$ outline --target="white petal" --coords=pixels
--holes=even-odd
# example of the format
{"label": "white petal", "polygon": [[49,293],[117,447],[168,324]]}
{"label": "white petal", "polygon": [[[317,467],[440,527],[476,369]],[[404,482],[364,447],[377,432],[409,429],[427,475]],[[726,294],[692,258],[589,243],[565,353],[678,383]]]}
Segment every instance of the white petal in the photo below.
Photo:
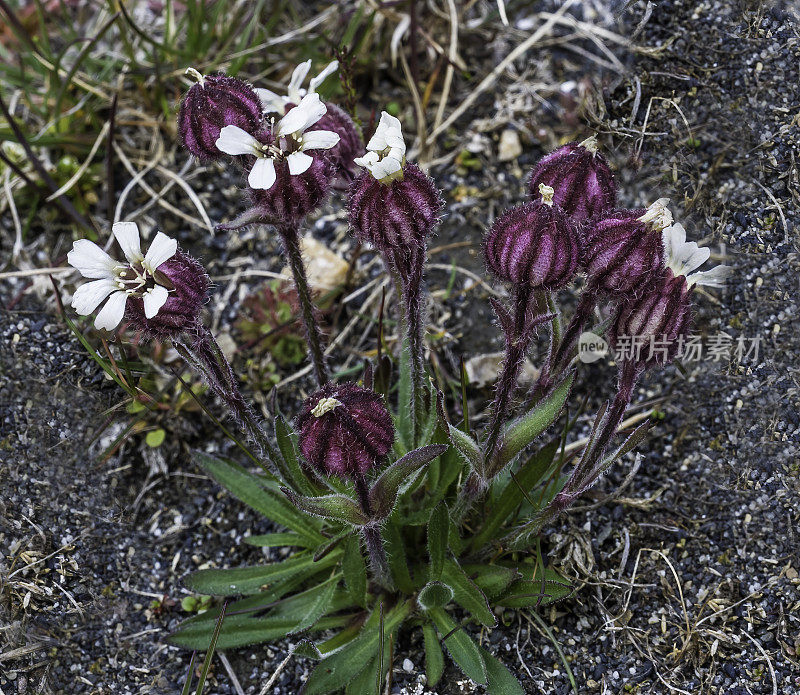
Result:
{"label": "white petal", "polygon": [[160,285],[155,285],[152,289],[145,293],[143,300],[144,311],[146,319],[152,319],[164,305],[168,298],[168,290]]}
{"label": "white petal", "polygon": [[287,157],[287,162],[290,175],[298,175],[303,173],[309,169],[313,162],[313,158],[305,153],[297,151],[291,154]]}
{"label": "white petal", "polygon": [[370,172],[376,179],[380,180],[396,173],[400,171],[402,167],[400,162],[393,158],[386,157],[370,167]]}
{"label": "white petal", "polygon": [[700,247],[694,242],[688,242],[677,248],[673,248],[673,255],[668,264],[675,274],[687,275],[702,265],[710,256],[710,249],[706,247]]}
{"label": "white petal", "polygon": [[381,116],[378,126],[375,133],[367,145],[367,149],[380,152],[388,148],[398,148],[404,156],[405,152],[405,144],[402,135],[402,128],[400,120],[384,111]]}
{"label": "white petal", "polygon": [[698,285],[710,287],[723,287],[727,278],[732,274],[732,270],[729,266],[721,265],[705,271],[694,273],[686,277],[687,282],[689,286]]}
{"label": "white petal", "polygon": [[310,70],[312,61],[310,59],[296,66],[293,72],[288,85],[288,94],[291,100],[299,99],[299,90],[308,73]]}
{"label": "white petal", "polygon": [[270,189],[276,180],[276,174],[274,162],[271,158],[258,158],[255,163],[248,177],[248,184],[252,189],[266,190]]}
{"label": "white petal", "polygon": [[77,288],[73,296],[71,304],[79,315],[90,315],[108,295],[117,289],[114,281],[109,278],[103,278],[83,284]]}
{"label": "white petal", "polygon": [[220,134],[215,143],[218,150],[230,155],[241,155],[254,154],[260,143],[255,137],[238,126],[230,125],[226,125],[221,129]]}
{"label": "white petal", "polygon": [[375,152],[369,151],[363,157],[354,158],[353,162],[359,166],[369,169],[373,164],[379,161],[379,155]]}
{"label": "white petal", "polygon": [[113,278],[113,269],[120,264],[93,242],[85,239],[74,241],[72,250],[68,253],[67,258],[68,263],[77,269],[85,278]]}
{"label": "white petal", "polygon": [[99,329],[105,329],[110,331],[116,328],[122,320],[128,295],[125,291],[116,291],[110,295],[108,300],[97,316],[94,323],[95,327]]}
{"label": "white petal", "polygon": [[288,112],[278,123],[278,135],[282,136],[305,131],[310,126],[317,122],[327,111],[327,107],[322,103],[319,97],[316,93],[311,93],[302,98],[299,104]]}
{"label": "white petal", "polygon": [[338,69],[338,61],[335,60],[330,63],[316,76],[310,80],[309,87],[309,93],[316,92],[317,88],[322,84],[327,77]]}
{"label": "white petal", "polygon": [[151,271],[156,269],[166,261],[174,256],[177,251],[177,241],[169,237],[162,232],[158,232],[152,242],[145,256],[144,261],[145,266]]}
{"label": "white petal", "polygon": [[262,104],[262,108],[267,112],[272,112],[283,113],[285,104],[284,99],[276,93],[264,88],[255,88],[254,90]]}
{"label": "white petal", "polygon": [[130,222],[117,222],[112,227],[112,231],[127,260],[132,264],[142,261],[142,256],[139,230],[137,224]]}
{"label": "white petal", "polygon": [[301,147],[301,151],[317,149],[329,149],[339,144],[340,136],[332,131],[320,130],[318,131],[311,131],[303,134]]}

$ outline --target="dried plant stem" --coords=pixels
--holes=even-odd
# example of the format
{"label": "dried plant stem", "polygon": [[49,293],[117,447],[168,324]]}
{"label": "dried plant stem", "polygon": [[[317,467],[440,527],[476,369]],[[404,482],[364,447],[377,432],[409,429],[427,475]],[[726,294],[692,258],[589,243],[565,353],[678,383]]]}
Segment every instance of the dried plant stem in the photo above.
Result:
{"label": "dried plant stem", "polygon": [[275,464],[277,454],[266,433],[260,425],[254,412],[241,393],[232,369],[210,330],[202,324],[198,324],[191,332],[184,333],[182,338],[173,340],[173,345],[182,357],[200,373],[213,392],[225,403],[237,423],[258,447],[262,457],[266,457],[269,472],[276,475],[277,469]]}
{"label": "dried plant stem", "polygon": [[[393,588],[387,557],[377,522],[370,522],[363,527],[362,531],[370,561],[370,566],[377,582],[388,589]],[[372,518],[372,509],[369,499],[369,493],[367,484],[363,474],[357,474],[354,478],[354,484],[361,509],[367,518]]]}
{"label": "dried plant stem", "polygon": [[284,225],[277,228],[282,240],[289,262],[301,309],[302,317],[310,350],[314,373],[318,386],[324,386],[329,380],[323,348],[323,338],[316,316],[300,247],[299,231],[297,225]]}

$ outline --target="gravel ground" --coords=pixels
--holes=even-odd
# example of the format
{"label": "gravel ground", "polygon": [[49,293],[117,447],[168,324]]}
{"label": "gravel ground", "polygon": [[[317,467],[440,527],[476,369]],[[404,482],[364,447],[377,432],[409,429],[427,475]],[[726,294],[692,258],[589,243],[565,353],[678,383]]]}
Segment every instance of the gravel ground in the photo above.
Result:
{"label": "gravel ground", "polygon": [[[690,235],[723,253],[736,272],[724,291],[700,298],[697,325],[702,334],[762,339],[758,358],[708,360],[650,375],[639,390],[640,400],[661,399],[664,416],[644,448],[639,471],[616,498],[608,497],[626,478],[631,461],[612,471],[578,508],[546,531],[550,562],[578,580],[575,596],[533,617],[509,612],[483,639],[515,670],[531,693],[570,693],[573,688],[545,624],[569,662],[579,693],[800,693],[800,560],[797,553],[800,431],[797,359],[800,352],[798,132],[798,19],[786,10],[719,2],[663,1],[636,34],[645,9],[640,4],[604,23],[644,48],[626,54],[610,43],[624,69],[605,69],[600,92],[586,99],[543,88],[544,104],[532,100],[530,84],[598,83],[597,69],[563,47],[519,63],[499,81],[491,98],[480,99],[458,126],[482,167],[457,174],[449,164],[433,171],[448,193],[448,215],[434,247],[471,240],[473,246],[443,250],[434,261],[481,273],[478,242],[489,216],[522,198],[524,171],[560,138],[597,129],[617,170],[625,205],[669,194]],[[244,534],[265,532],[266,525],[196,472],[184,454],[191,446],[228,447],[203,417],[180,418],[160,460],[133,443],[101,463],[97,456],[111,440],[108,429],[92,442],[121,396],[58,318],[21,284],[0,284],[0,573],[0,692],[5,693],[179,693],[188,665],[188,654],[164,645],[162,638],[181,618],[182,576],[201,566],[234,566],[258,560],[261,551],[237,543]],[[495,336],[472,328],[491,320],[479,289],[436,302],[431,317],[452,339],[439,353],[444,363],[497,348]],[[241,692],[257,693],[285,656],[288,642],[230,653],[213,665],[210,691],[220,695]],[[203,258],[218,258],[217,274],[236,258],[253,254],[256,267],[280,266],[248,233],[209,242],[187,233],[180,241]],[[422,646],[406,637],[395,661],[395,691],[424,695]],[[496,142],[507,121],[519,130],[527,146],[518,160],[498,163]],[[314,230],[320,239],[344,252],[342,212],[333,208]],[[272,693],[296,693],[309,664],[292,659],[279,675]],[[220,282],[214,314],[223,330],[235,315],[236,292]],[[510,37],[475,47],[474,61],[491,65],[514,45]],[[439,695],[480,692],[449,666]],[[583,388],[612,382],[613,368],[599,363],[584,370]],[[449,273],[434,270],[430,286],[439,301]],[[226,202],[213,197],[208,212],[214,220],[226,214]],[[303,394],[303,380],[282,397],[288,403]],[[587,4],[574,16],[596,21]],[[475,390],[474,412],[485,394]]]}

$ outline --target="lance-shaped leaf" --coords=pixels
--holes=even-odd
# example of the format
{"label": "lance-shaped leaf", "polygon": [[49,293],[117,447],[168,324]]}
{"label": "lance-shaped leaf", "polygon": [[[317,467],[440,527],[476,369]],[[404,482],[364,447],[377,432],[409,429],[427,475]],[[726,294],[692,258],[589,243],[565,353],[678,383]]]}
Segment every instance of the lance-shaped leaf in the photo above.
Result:
{"label": "lance-shaped leaf", "polygon": [[367,580],[367,573],[366,564],[362,553],[358,535],[353,532],[347,540],[345,546],[342,567],[345,584],[352,601],[359,606],[366,606]]}
{"label": "lance-shaped leaf", "polygon": [[418,594],[417,601],[419,605],[423,610],[428,611],[438,608],[443,608],[453,599],[454,593],[453,589],[447,584],[439,581],[431,581],[423,587]]}
{"label": "lance-shaped leaf", "polygon": [[483,454],[474,439],[468,434],[457,428],[449,424],[449,431],[450,439],[453,445],[458,452],[474,471],[483,477],[485,470],[485,463]]}
{"label": "lance-shaped leaf", "polygon": [[480,589],[465,573],[456,560],[448,559],[445,563],[444,571],[442,576],[444,581],[453,588],[455,601],[463,607],[475,620],[488,627],[493,627],[497,624],[497,620],[488,603],[486,597]]}
{"label": "lance-shaped leaf", "polygon": [[369,497],[374,519],[378,520],[386,518],[390,514],[394,507],[401,487],[409,477],[431,461],[446,451],[448,447],[444,445],[428,445],[410,452],[384,470],[369,491]]}
{"label": "lance-shaped leaf", "polygon": [[441,678],[444,670],[444,658],[440,643],[434,627],[429,623],[425,623],[423,627],[425,653],[427,684],[430,687],[435,686]]}
{"label": "lance-shaped leaf", "polygon": [[335,494],[317,497],[307,497],[298,495],[287,488],[281,488],[281,490],[291,502],[299,509],[309,514],[331,520],[343,522],[356,526],[362,526],[369,521],[355,501],[348,496]]}
{"label": "lance-shaped leaf", "polygon": [[578,494],[583,493],[595,483],[599,478],[612,464],[623,456],[631,451],[643,441],[650,427],[649,419],[637,427],[625,440],[622,444],[611,453],[603,458],[601,462],[597,465],[585,481],[583,487],[575,492]]}
{"label": "lance-shaped leaf", "polygon": [[430,560],[429,580],[434,581],[441,579],[447,552],[450,522],[448,509],[446,503],[442,502],[432,511],[427,528],[428,551]]}
{"label": "lance-shaped leaf", "polygon": [[485,665],[477,646],[467,633],[462,630],[443,609],[432,609],[429,614],[442,636],[442,641],[453,659],[467,676],[477,683],[486,685],[487,681],[487,674]]}
{"label": "lance-shaped leaf", "polygon": [[320,491],[306,476],[301,466],[297,450],[296,437],[280,413],[275,420],[275,433],[276,439],[283,463],[281,471],[286,483],[296,491],[302,494],[312,495]]}
{"label": "lance-shaped leaf", "polygon": [[515,568],[496,565],[474,565],[463,565],[462,569],[486,596],[489,600],[493,600],[509,587],[521,575]]}
{"label": "lance-shaped leaf", "polygon": [[492,461],[488,462],[487,479],[495,475],[521,451],[530,444],[550,426],[558,417],[570,392],[574,378],[574,371],[570,371],[552,391],[529,412],[509,425],[503,432],[497,451]]}
{"label": "lance-shaped leaf", "polygon": [[483,647],[479,647],[480,652],[483,659],[487,674],[488,679],[487,692],[493,695],[525,695],[525,691],[518,681],[504,664],[503,664],[487,650]]}

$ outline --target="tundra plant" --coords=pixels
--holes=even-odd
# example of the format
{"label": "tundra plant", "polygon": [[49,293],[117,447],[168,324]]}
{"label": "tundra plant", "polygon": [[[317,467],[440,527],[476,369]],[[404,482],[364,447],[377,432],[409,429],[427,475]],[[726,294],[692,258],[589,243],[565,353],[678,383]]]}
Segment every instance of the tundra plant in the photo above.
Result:
{"label": "tundra plant", "polygon": [[[111,331],[124,319],[146,335],[168,340],[202,376],[256,445],[261,469],[254,472],[230,460],[196,451],[197,464],[230,492],[276,525],[274,532],[246,537],[247,544],[278,549],[264,565],[194,571],[186,580],[194,592],[228,599],[182,624],[170,641],[190,649],[229,648],[295,636],[297,652],[320,661],[302,689],[307,695],[344,691],[357,695],[379,691],[392,665],[400,630],[422,630],[429,686],[442,678],[445,651],[468,677],[498,694],[524,693],[515,676],[464,628],[470,623],[493,629],[499,610],[544,606],[569,594],[569,582],[544,563],[536,540],[542,529],[594,484],[611,465],[645,438],[646,422],[614,445],[614,439],[642,372],[671,362],[690,327],[693,286],[720,284],[725,268],[693,273],[709,257],[674,223],[663,199],[642,210],[617,210],[615,182],[594,138],[560,147],[535,166],[530,179],[530,200],[503,213],[489,229],[483,246],[487,268],[508,290],[509,302],[492,302],[505,342],[505,355],[485,428],[473,427],[464,401],[459,420],[448,415],[445,397],[434,387],[424,348],[426,244],[443,212],[443,200],[433,180],[408,158],[399,120],[384,112],[364,151],[359,133],[345,112],[321,100],[315,88],[336,66],[328,66],[306,91],[301,88],[311,64],[296,69],[286,96],[256,89],[236,78],[189,73],[197,80],[182,101],[178,128],[186,148],[201,160],[225,160],[243,172],[250,208],[225,229],[251,224],[271,225],[282,242],[296,286],[317,386],[292,424],[278,413],[270,434],[240,392],[233,371],[199,315],[210,285],[202,266],[160,232],[143,255],[136,226],[126,221],[112,227],[126,260],[120,263],[89,241],[76,241],[68,261],[92,281],[76,289],[72,305],[80,314],[90,314],[105,300],[94,324]],[[378,250],[395,284],[402,341],[395,357],[381,352],[384,337],[378,336],[378,359],[365,364],[361,383],[331,381],[299,244],[299,227],[341,181],[350,181],[347,206],[353,234]],[[599,308],[607,318],[592,329],[615,345],[633,339],[645,342],[641,350],[620,361],[615,394],[597,411],[586,444],[571,457],[564,453],[572,422],[563,417],[575,378],[578,335],[593,322]],[[515,407],[518,376],[538,329],[549,330],[549,348],[524,408]],[[584,274],[576,311],[563,331],[555,294]]]}

